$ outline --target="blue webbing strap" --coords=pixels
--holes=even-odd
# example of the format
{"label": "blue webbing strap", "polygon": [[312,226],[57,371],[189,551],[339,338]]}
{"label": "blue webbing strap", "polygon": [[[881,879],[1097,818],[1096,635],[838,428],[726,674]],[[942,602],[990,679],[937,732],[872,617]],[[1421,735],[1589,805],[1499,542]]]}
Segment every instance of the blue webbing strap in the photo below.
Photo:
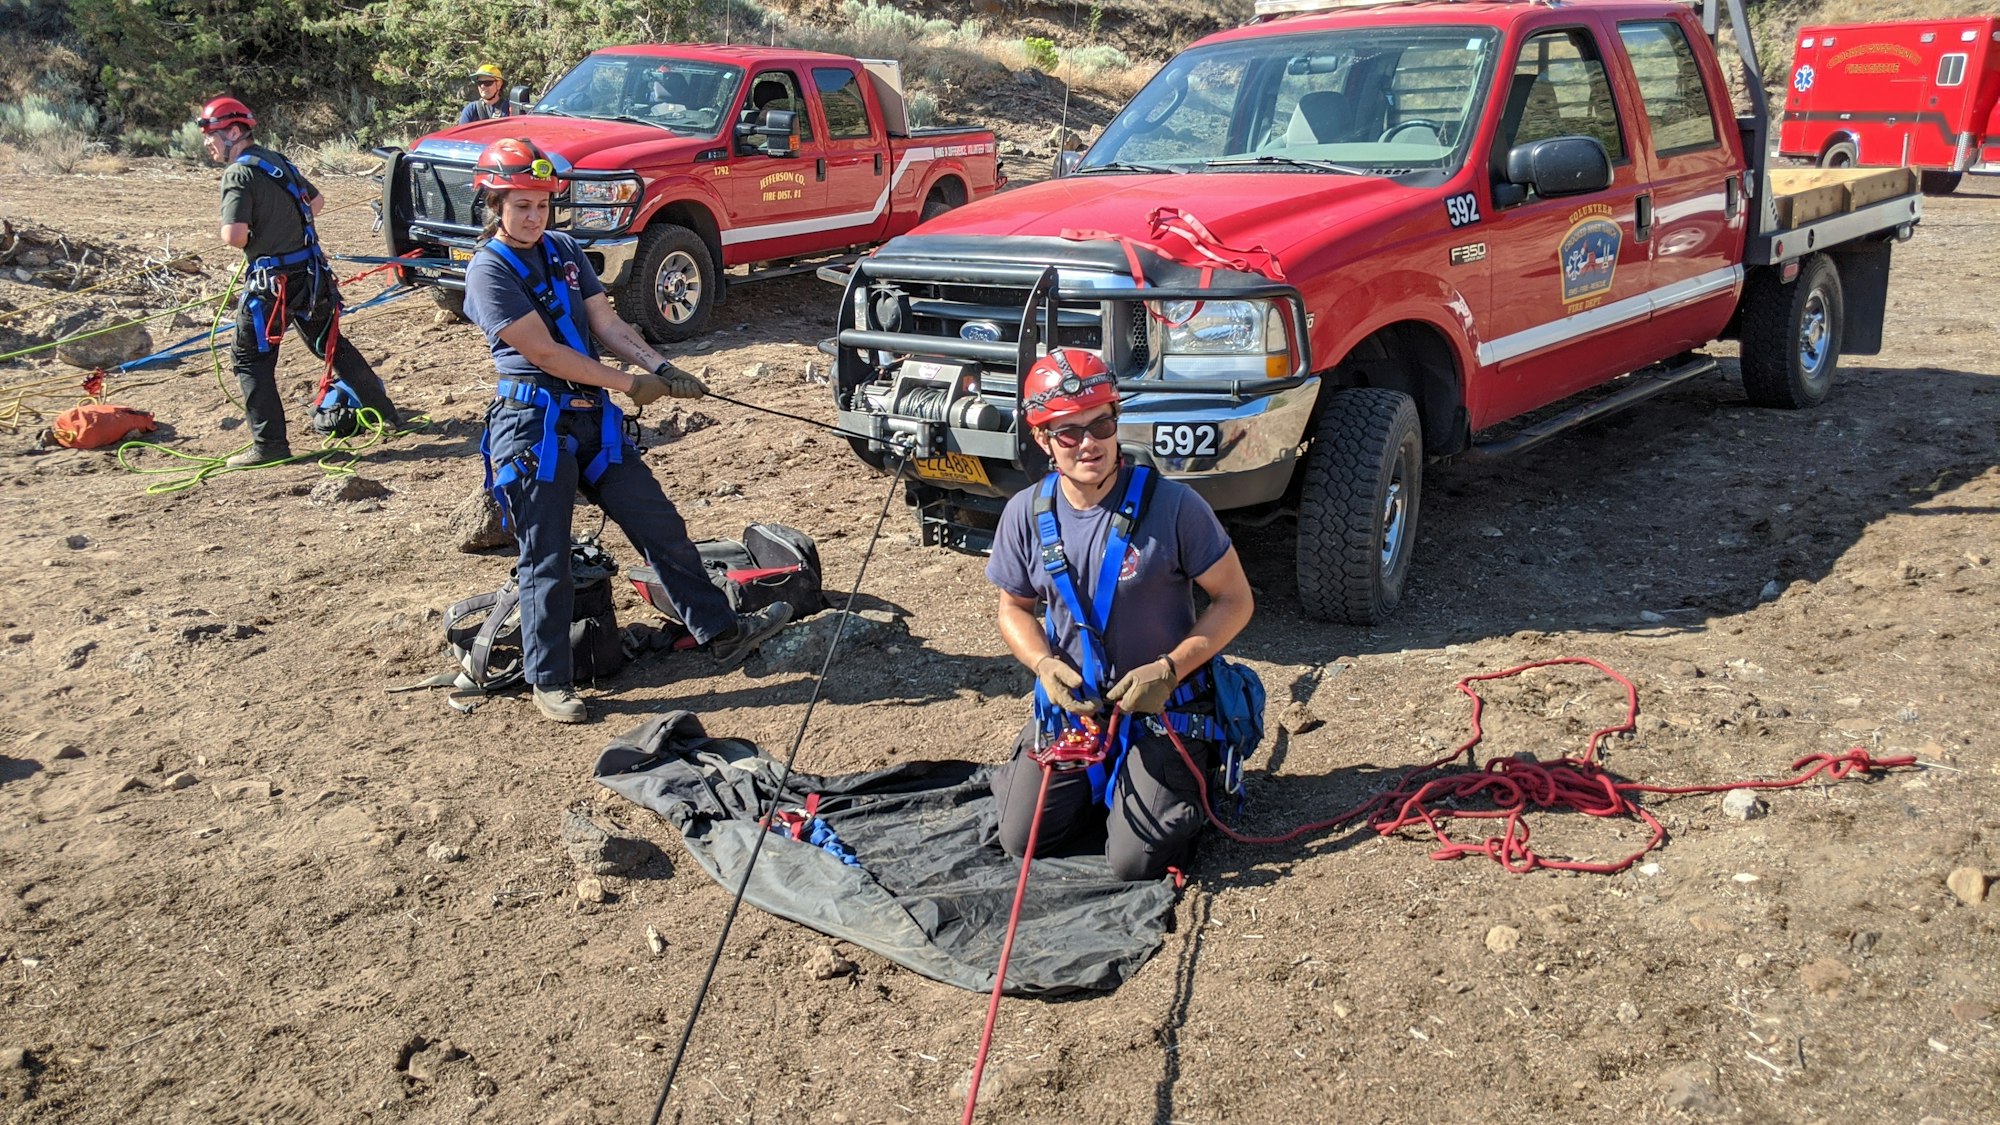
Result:
{"label": "blue webbing strap", "polygon": [[[1107,628],[1125,558],[1144,503],[1151,469],[1137,465],[1131,472],[1107,539],[1091,604],[1082,604],[1061,540],[1054,495],[1059,476],[1051,471],[1039,485],[1034,510],[1043,566],[1079,628],[1083,678],[1089,695],[1099,698],[1110,685],[1105,682],[1110,664],[1103,638]],[[1108,748],[1106,763],[1089,767],[1094,800],[1105,803],[1129,747],[1132,724],[1120,724],[1116,746]],[[1075,725],[1075,718],[1051,703],[1038,683],[1036,691],[1036,712],[1045,732],[1050,730],[1052,719],[1063,725]],[[1052,650],[1058,648],[1053,617],[1045,611],[1043,621]]]}

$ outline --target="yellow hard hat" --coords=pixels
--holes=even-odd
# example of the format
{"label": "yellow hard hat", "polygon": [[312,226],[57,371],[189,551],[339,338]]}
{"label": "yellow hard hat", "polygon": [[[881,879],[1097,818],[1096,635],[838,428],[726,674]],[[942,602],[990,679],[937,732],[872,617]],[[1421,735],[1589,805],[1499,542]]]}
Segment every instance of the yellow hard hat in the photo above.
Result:
{"label": "yellow hard hat", "polygon": [[489,78],[497,81],[504,80],[504,76],[500,68],[496,65],[488,63],[480,66],[470,76],[475,80],[483,78]]}

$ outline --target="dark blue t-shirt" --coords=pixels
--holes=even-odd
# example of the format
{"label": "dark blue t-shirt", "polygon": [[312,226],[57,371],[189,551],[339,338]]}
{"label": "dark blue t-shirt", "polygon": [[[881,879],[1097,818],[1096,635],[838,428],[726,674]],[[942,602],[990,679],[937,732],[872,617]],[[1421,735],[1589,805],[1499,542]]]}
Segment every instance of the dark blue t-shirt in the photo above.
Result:
{"label": "dark blue t-shirt", "polygon": [[[1159,659],[1190,634],[1195,622],[1194,580],[1224,558],[1232,543],[1209,504],[1187,485],[1161,477],[1130,540],[1107,628],[1107,682],[1096,689],[1105,689],[1126,671]],[[1057,647],[1081,669],[1081,634],[1067,604],[1044,567],[1032,508],[1040,482],[1015,494],[1001,516],[986,574],[991,583],[1014,596],[1041,599],[1056,628]],[[1063,545],[1079,593],[1087,603],[1096,586],[1113,518],[1132,471],[1128,466],[1100,505],[1081,512],[1071,506],[1059,486],[1054,490],[1055,512]]]}
{"label": "dark blue t-shirt", "polygon": [[[527,282],[497,253],[483,246],[466,268],[464,314],[485,333],[499,374],[533,376],[540,371],[509,344],[500,339],[499,332],[526,316],[541,316],[542,309],[531,293],[548,274],[547,256],[542,248],[509,248],[530,273]],[[584,301],[606,291],[575,240],[561,232],[546,232],[544,240],[553,245],[582,336],[590,347],[589,358],[599,359],[595,338],[589,333]],[[551,335],[560,343],[564,338],[559,329],[551,327]]]}

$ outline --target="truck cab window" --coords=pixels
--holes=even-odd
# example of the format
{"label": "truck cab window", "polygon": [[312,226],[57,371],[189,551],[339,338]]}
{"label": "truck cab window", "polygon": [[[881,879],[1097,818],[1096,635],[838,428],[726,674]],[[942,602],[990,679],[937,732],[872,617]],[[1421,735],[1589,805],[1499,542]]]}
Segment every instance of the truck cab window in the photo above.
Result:
{"label": "truck cab window", "polygon": [[1497,164],[1515,146],[1558,137],[1579,136],[1594,138],[1604,146],[1614,165],[1627,159],[1621,125],[1602,59],[1590,35],[1579,28],[1540,33],[1527,40],[1514,68],[1494,156]]}
{"label": "truck cab window", "polygon": [[1707,148],[1720,143],[1707,87],[1689,41],[1678,22],[1662,21],[1619,24],[1619,31],[1638,82],[1643,111],[1648,118],[1656,152],[1667,154]]}
{"label": "truck cab window", "polygon": [[[767,111],[786,111],[795,114],[795,132],[801,145],[814,140],[812,123],[805,99],[801,96],[797,80],[791,72],[782,70],[769,70],[757,74],[751,82],[751,93],[745,107],[743,121],[761,124]],[[771,138],[758,136],[750,138],[748,142],[753,148],[766,148]]]}
{"label": "truck cab window", "polygon": [[812,73],[826,120],[829,140],[863,140],[871,138],[873,134],[858,78],[854,71],[843,68],[815,68]]}

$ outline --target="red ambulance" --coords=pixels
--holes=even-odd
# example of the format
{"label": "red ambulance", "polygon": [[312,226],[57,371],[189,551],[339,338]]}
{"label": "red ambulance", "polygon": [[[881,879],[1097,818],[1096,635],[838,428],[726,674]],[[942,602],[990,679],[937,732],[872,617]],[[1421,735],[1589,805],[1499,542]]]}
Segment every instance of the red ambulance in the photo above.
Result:
{"label": "red ambulance", "polygon": [[1980,17],[1802,28],[1799,34],[1780,132],[1779,154],[1825,166],[1911,166],[1920,170],[1923,191],[1941,195],[1955,190],[1965,172],[2000,172],[2000,17]]}

